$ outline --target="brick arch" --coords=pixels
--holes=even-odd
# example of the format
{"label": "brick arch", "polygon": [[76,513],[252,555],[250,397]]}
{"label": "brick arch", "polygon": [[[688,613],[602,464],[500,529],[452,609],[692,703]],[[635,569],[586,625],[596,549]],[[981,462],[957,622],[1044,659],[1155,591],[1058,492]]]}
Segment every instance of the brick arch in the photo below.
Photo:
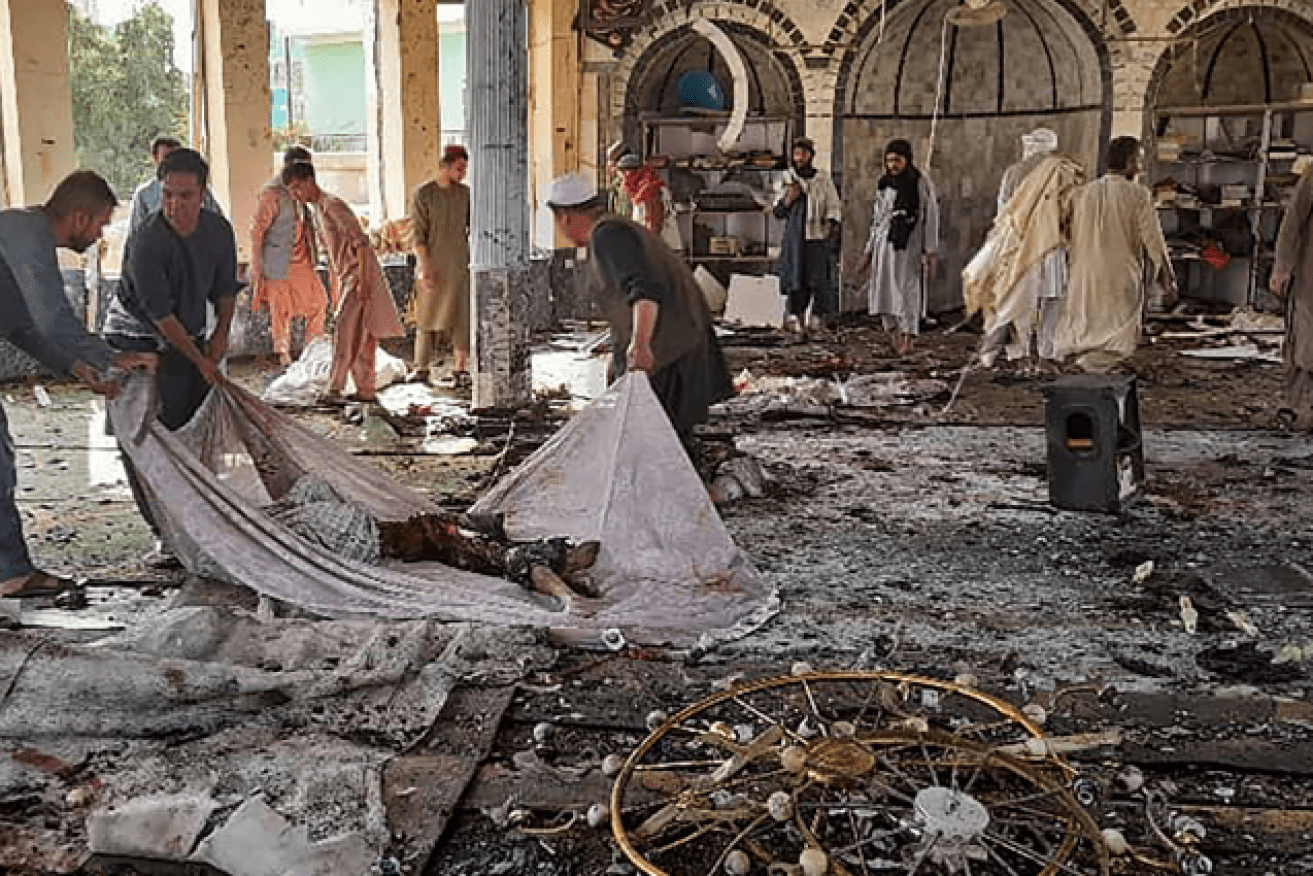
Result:
{"label": "brick arch", "polygon": [[[1079,22],[1096,46],[1106,45],[1118,36],[1131,35],[1139,29],[1129,10],[1121,0],[1107,0],[1106,4],[1094,0],[1055,0]],[[848,64],[869,33],[879,25],[882,7],[881,0],[849,0],[842,9],[826,39],[824,48],[827,54],[832,54],[843,47],[844,63]],[[885,16],[899,4],[900,0],[885,0],[883,8]],[[1102,18],[1103,24],[1096,22]]]}
{"label": "brick arch", "polygon": [[634,137],[638,111],[638,85],[646,79],[652,65],[670,43],[687,36],[694,21],[708,17],[731,34],[738,32],[749,36],[770,52],[781,67],[788,81],[797,134],[804,131],[807,115],[807,98],[801,75],[804,34],[792,19],[767,0],[721,0],[715,3],[702,3],[694,16],[692,8],[680,0],[664,0],[653,7],[654,18],[620,57],[613,73],[613,81],[617,84],[610,96],[610,117],[622,124],[627,139]]}
{"label": "brick arch", "polygon": [[[881,23],[881,0],[848,0],[826,40],[825,49],[827,53],[838,52],[842,46],[842,55],[837,68],[833,93],[833,115],[836,120],[843,118],[847,109],[852,76],[864,58],[867,41]],[[1099,61],[1103,98],[1103,117],[1100,127],[1100,142],[1106,142],[1112,125],[1112,71],[1120,62],[1120,49],[1115,40],[1118,35],[1134,33],[1136,24],[1118,0],[1111,0],[1108,6],[1117,27],[1112,33],[1095,23],[1088,0],[1047,0],[1058,5],[1071,16],[1089,40]],[[833,150],[835,169],[843,168],[843,147],[842,126],[836,123]],[[901,5],[916,0],[884,0],[883,14],[887,16]]]}
{"label": "brick arch", "polygon": [[1168,22],[1165,27],[1166,32],[1172,35],[1184,37],[1207,19],[1211,19],[1219,14],[1229,10],[1242,10],[1246,11],[1271,10],[1275,12],[1284,12],[1300,23],[1306,26],[1313,24],[1313,17],[1299,14],[1301,9],[1308,10],[1308,5],[1300,0],[1187,0]]}
{"label": "brick arch", "polygon": [[[1191,50],[1190,37],[1197,32],[1230,23],[1243,23],[1252,18],[1278,23],[1313,36],[1313,16],[1304,16],[1295,12],[1296,5],[1280,0],[1273,2],[1235,2],[1231,0],[1197,0],[1181,9],[1168,25],[1169,30],[1176,24],[1176,30],[1172,31],[1179,39],[1171,43],[1160,53],[1149,78],[1145,93],[1145,108],[1157,107],[1161,89],[1173,64]],[[1146,116],[1146,127],[1152,124],[1151,114]],[[1196,5],[1205,11],[1199,14],[1195,10]]]}

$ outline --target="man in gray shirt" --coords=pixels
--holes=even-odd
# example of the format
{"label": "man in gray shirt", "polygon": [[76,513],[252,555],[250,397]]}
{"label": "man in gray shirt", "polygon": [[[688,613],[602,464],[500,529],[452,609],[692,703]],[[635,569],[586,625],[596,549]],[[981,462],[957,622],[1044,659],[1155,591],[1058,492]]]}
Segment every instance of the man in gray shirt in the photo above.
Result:
{"label": "man in gray shirt", "polygon": [[[47,203],[37,208],[0,210],[0,335],[55,373],[73,375],[97,393],[113,397],[118,385],[107,373],[111,367],[125,369],[153,367],[154,357],[133,352],[114,355],[100,339],[87,332],[74,313],[65,294],[55,248],[61,246],[81,253],[96,241],[118,202],[106,181],[91,171],[76,171],[58,184]],[[4,410],[0,404],[0,599],[53,594],[74,587],[74,583],[34,568],[23,536],[21,518],[15,500],[16,480],[15,453]]]}
{"label": "man in gray shirt", "polygon": [[[162,208],[148,218],[126,247],[119,291],[108,312],[102,332],[110,346],[120,350],[157,352],[160,356],[157,382],[160,401],[159,421],[172,431],[188,422],[207,397],[210,387],[224,379],[219,368],[226,355],[237,290],[235,238],[231,224],[222,216],[201,208],[209,171],[205,160],[195,151],[183,148],[169,153],[161,164]],[[126,455],[124,461],[142,514],[159,537],[153,514]],[[215,310],[214,331],[206,337],[208,308]]]}

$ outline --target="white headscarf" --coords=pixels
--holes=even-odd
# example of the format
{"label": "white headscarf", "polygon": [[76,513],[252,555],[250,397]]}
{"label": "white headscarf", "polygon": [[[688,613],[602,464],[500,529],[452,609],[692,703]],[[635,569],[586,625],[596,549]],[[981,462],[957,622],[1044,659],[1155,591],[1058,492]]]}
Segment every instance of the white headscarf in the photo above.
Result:
{"label": "white headscarf", "polygon": [[1056,150],[1058,145],[1057,135],[1053,130],[1041,127],[1037,128],[1022,136],[1023,152],[1023,158],[1028,158],[1035,154],[1052,152]]}

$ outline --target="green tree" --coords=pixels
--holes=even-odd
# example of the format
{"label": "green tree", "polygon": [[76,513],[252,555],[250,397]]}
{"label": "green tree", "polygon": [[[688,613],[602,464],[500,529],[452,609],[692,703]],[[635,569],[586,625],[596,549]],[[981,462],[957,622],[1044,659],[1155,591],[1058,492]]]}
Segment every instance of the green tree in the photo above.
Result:
{"label": "green tree", "polygon": [[172,17],[152,0],[133,17],[112,28],[99,27],[70,6],[70,56],[75,144],[80,166],[100,172],[123,200],[130,196],[136,185],[150,174],[149,146],[157,135],[183,136],[187,128],[188,96],[183,75],[173,64]]}

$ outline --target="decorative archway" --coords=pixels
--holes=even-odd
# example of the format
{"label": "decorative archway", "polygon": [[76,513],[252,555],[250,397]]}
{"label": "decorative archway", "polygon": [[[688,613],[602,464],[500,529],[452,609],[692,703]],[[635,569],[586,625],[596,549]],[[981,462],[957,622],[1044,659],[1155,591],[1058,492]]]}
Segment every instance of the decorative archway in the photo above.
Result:
{"label": "decorative archway", "polygon": [[[1298,86],[1313,81],[1313,20],[1276,5],[1236,5],[1216,3],[1212,11],[1196,17],[1193,6],[1180,10],[1167,27],[1170,31],[1176,24],[1177,39],[1160,54],[1149,80],[1145,105],[1151,109],[1164,106],[1211,106],[1281,102],[1296,99]],[[1255,93],[1248,85],[1255,81],[1263,82],[1263,93]]]}
{"label": "decorative archway", "polygon": [[[677,109],[675,87],[681,74],[691,69],[718,69],[723,63],[709,42],[686,25],[666,33],[651,43],[628,75],[623,92],[623,109],[617,116],[623,120],[625,138],[633,143],[640,114],[646,111],[674,113]],[[767,41],[768,36],[747,25],[721,22],[720,26],[730,34],[744,58],[749,78],[749,114],[791,116],[798,132],[805,126],[805,99],[802,83],[795,68],[781,60]]]}
{"label": "decorative archway", "polygon": [[768,59],[787,80],[791,115],[796,119],[796,131],[802,131],[810,114],[808,100],[815,101],[814,89],[804,89],[801,73],[804,34],[792,19],[767,0],[751,0],[751,4],[734,0],[698,5],[696,16],[691,7],[674,0],[666,0],[653,7],[651,21],[621,55],[610,77],[614,85],[610,92],[608,129],[601,132],[600,143],[607,143],[622,137],[631,138],[635,135],[645,83],[651,82],[653,65],[677,50],[681,43],[694,43],[702,38],[691,31],[692,24],[697,19],[708,18],[734,35],[739,36],[758,67]]}

